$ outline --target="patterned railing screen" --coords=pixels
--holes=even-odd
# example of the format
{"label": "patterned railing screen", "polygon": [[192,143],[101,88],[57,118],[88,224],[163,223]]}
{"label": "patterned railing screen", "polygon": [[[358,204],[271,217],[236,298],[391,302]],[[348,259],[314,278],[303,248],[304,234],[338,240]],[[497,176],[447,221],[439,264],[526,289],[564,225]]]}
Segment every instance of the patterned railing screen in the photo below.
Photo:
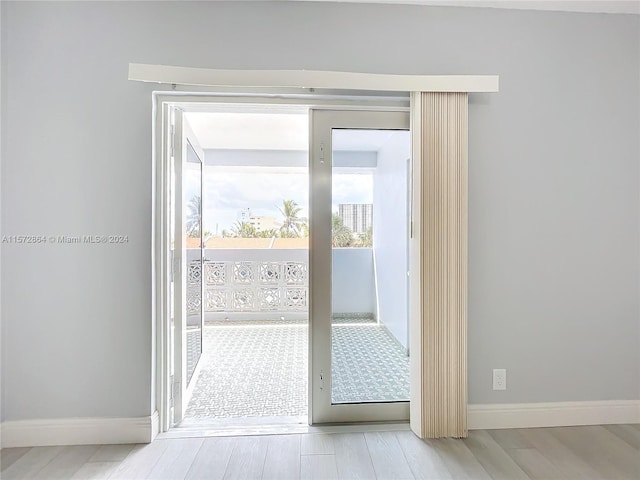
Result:
{"label": "patterned railing screen", "polygon": [[[207,261],[204,265],[204,312],[291,311],[303,311],[307,309],[308,301],[308,268],[306,262],[286,261]],[[200,306],[200,293],[196,287],[198,278],[202,274],[200,263],[192,260],[188,266],[188,284],[187,313],[195,313]]]}

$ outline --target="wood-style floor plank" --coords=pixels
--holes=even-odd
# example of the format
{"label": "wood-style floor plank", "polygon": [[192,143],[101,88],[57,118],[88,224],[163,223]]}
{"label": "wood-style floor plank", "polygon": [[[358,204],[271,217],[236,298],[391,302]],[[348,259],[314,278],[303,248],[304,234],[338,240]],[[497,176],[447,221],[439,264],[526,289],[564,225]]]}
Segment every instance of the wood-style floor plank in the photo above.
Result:
{"label": "wood-style floor plank", "polygon": [[437,451],[410,431],[395,432],[395,434],[401,448],[414,477],[421,480],[449,480],[453,479],[445,463],[440,456]]}
{"label": "wood-style floor plank", "polygon": [[302,435],[301,448],[301,455],[323,454],[327,454],[331,455],[335,454],[334,443],[334,435],[321,433],[319,434],[310,434]]}
{"label": "wood-style floor plank", "polygon": [[504,450],[513,449],[527,449],[534,448],[530,440],[527,439],[523,434],[521,429],[498,429],[496,430],[487,430],[487,432]]}
{"label": "wood-style floor plank", "polygon": [[59,479],[63,480],[67,480],[73,476],[89,458],[95,454],[99,447],[94,445],[87,446],[71,446],[63,447],[59,454],[43,467],[33,478],[40,480],[55,480]]}
{"label": "wood-style floor plank", "polygon": [[426,444],[438,452],[438,453],[443,460],[452,477],[457,480],[491,480],[491,478],[484,468],[478,461],[462,440],[446,438],[446,439],[425,440]]}
{"label": "wood-style floor plank", "polygon": [[57,447],[33,447],[12,465],[2,472],[2,480],[24,480],[31,479],[60,453],[64,447],[55,446]]}
{"label": "wood-style floor plank", "polygon": [[368,432],[364,434],[365,439],[377,478],[386,479],[404,480],[406,479],[413,480],[414,476],[397,439],[395,432]]}
{"label": "wood-style floor plank", "polygon": [[550,429],[544,428],[536,428],[532,429],[521,429],[523,434],[545,458],[551,462],[566,478],[573,479],[600,479],[600,475],[587,463],[581,458],[575,454],[561,442],[550,433]]}
{"label": "wood-style floor plank", "polygon": [[99,447],[97,451],[89,460],[89,462],[121,462],[132,452],[134,448],[141,448],[144,444],[114,444],[112,445],[103,445]]}
{"label": "wood-style floor plank", "polygon": [[404,479],[543,480],[636,480],[640,479],[640,429],[638,425],[612,425],[606,426],[567,427],[488,431],[472,431],[468,439],[421,440],[408,431],[331,434],[159,439],[148,445],[127,445],[40,447],[21,449],[4,449],[2,453],[3,469],[0,477],[5,480],[54,479],[89,480],[140,480],[152,478],[223,480],[228,479],[271,479],[294,480],[299,478],[328,480],[341,479]]}
{"label": "wood-style floor plank", "polygon": [[29,451],[32,447],[18,447],[16,448],[5,448],[0,450],[0,471],[4,471]]}
{"label": "wood-style floor plank", "polygon": [[636,450],[625,442],[601,426],[583,426],[581,427],[566,427],[550,429],[551,433],[571,450],[582,458],[605,478],[638,480],[640,473],[640,456]]}
{"label": "wood-style floor plank", "polygon": [[185,478],[196,456],[204,441],[204,438],[189,438],[185,439],[176,439],[171,441],[147,478],[154,480],[181,480]]}
{"label": "wood-style floor plank", "polygon": [[262,480],[296,480],[300,478],[301,470],[301,435],[273,435],[268,437],[267,451],[262,476]]}
{"label": "wood-style floor plank", "polygon": [[605,428],[636,449],[640,449],[640,429],[636,429],[631,425],[606,425]]}
{"label": "wood-style floor plank", "polygon": [[224,477],[226,479],[232,480],[242,479],[246,480],[255,479],[261,479],[267,450],[268,441],[268,437],[264,436],[254,436],[250,437],[238,437],[231,455]]}
{"label": "wood-style floor plank", "polygon": [[489,435],[487,431],[470,431],[467,439],[463,440],[469,449],[488,473],[495,480],[529,480],[528,476],[513,460],[495,440]]}
{"label": "wood-style floor plank", "polygon": [[109,478],[114,480],[129,479],[145,479],[151,472],[165,451],[172,440],[156,439],[152,443],[134,447],[131,452],[121,463]]}
{"label": "wood-style floor plank", "polygon": [[71,477],[71,480],[103,480],[108,479],[119,466],[120,462],[116,461],[112,462],[104,462],[100,461],[98,462],[88,462],[81,466],[79,470]]}
{"label": "wood-style floor plank", "polygon": [[186,476],[187,480],[223,480],[227,466],[237,439],[234,437],[213,437],[205,439],[191,466]]}
{"label": "wood-style floor plank", "polygon": [[311,454],[307,455],[301,455],[301,480],[339,480],[335,455],[329,454]]}
{"label": "wood-style floor plank", "polygon": [[519,467],[533,480],[570,480],[561,473],[550,461],[534,448],[518,448],[506,450],[507,452]]}
{"label": "wood-style floor plank", "polygon": [[370,480],[376,478],[375,472],[373,466],[363,433],[343,433],[334,435],[335,458],[339,479],[363,479]]}

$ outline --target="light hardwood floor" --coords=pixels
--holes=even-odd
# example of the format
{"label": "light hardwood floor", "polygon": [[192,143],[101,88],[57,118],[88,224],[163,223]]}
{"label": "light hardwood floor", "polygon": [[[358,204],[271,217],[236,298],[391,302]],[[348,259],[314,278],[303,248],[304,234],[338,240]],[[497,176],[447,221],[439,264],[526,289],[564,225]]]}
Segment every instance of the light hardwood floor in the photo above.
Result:
{"label": "light hardwood floor", "polygon": [[149,479],[272,479],[276,480],[299,479],[439,479],[554,479],[605,479],[609,480],[640,479],[640,424],[575,427],[474,431],[464,440],[447,439],[422,441],[408,431],[391,431],[379,432],[159,439],[148,445],[126,445],[43,447],[3,449],[1,453],[1,479],[107,479],[126,480]]}

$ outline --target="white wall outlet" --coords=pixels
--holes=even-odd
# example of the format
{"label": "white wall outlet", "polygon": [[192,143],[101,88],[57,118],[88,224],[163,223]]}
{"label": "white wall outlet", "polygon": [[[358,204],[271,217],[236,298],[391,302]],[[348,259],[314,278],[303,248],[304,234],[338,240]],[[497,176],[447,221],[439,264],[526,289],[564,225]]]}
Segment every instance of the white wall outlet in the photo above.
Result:
{"label": "white wall outlet", "polygon": [[493,390],[506,390],[506,369],[493,369]]}

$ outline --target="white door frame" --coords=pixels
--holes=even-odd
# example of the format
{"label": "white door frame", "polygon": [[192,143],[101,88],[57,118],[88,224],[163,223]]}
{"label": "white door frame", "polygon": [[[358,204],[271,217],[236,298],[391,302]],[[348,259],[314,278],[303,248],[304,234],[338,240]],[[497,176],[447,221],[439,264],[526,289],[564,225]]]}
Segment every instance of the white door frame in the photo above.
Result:
{"label": "white door frame", "polygon": [[[171,389],[170,378],[171,333],[168,282],[170,272],[170,263],[168,203],[170,172],[170,147],[169,143],[170,127],[169,108],[178,105],[185,111],[203,111],[224,110],[230,106],[295,106],[305,108],[351,110],[369,110],[409,112],[409,98],[398,96],[378,96],[316,95],[310,94],[300,95],[299,91],[290,93],[242,95],[232,94],[190,94],[163,91],[153,93],[152,166],[153,183],[152,190],[152,334],[152,394],[159,416],[159,432],[166,432],[171,427],[170,408]],[[312,361],[312,351],[309,357],[310,369]]]}

